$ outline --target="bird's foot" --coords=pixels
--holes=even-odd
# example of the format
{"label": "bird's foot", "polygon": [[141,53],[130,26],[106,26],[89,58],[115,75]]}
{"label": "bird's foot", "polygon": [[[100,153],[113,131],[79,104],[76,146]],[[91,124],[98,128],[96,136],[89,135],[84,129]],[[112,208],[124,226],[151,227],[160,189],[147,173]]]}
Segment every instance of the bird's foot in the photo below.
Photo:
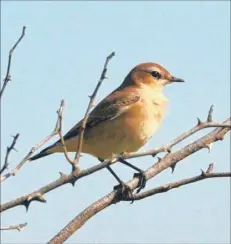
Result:
{"label": "bird's foot", "polygon": [[140,173],[135,173],[134,176],[135,177],[139,178],[139,182],[138,184],[136,193],[138,193],[144,188],[145,188],[147,180],[145,175],[144,172],[138,172]]}
{"label": "bird's foot", "polygon": [[119,190],[120,188],[121,192],[121,197],[126,196],[127,196],[132,199],[132,203],[134,200],[133,189],[131,189],[128,185],[123,182],[122,182],[118,185],[114,186],[114,190]]}

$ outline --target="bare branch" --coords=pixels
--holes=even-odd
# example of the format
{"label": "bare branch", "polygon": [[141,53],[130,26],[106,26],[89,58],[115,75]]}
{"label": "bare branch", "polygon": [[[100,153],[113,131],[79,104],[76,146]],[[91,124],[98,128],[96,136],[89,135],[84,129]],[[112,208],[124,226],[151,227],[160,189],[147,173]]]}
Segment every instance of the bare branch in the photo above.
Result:
{"label": "bare branch", "polygon": [[21,231],[21,229],[23,229],[27,224],[28,223],[24,223],[22,224],[14,225],[10,226],[0,227],[0,230],[16,230]]}
{"label": "bare branch", "polygon": [[[170,153],[172,149],[172,147],[181,142],[190,136],[203,129],[212,127],[219,128],[231,128],[231,120],[229,119],[222,123],[215,122],[211,121],[210,122],[208,121],[203,122],[198,118],[199,123],[191,129],[179,136],[175,139],[173,140],[169,143],[161,146],[161,147],[146,151],[137,153],[127,153],[124,155],[123,156],[124,159],[140,157],[141,156],[146,156],[151,155],[155,156],[159,153],[162,152],[166,152],[166,151]],[[209,112],[211,115],[211,108],[214,106],[212,105]]]}
{"label": "bare branch", "polygon": [[[183,159],[203,148],[204,148],[208,141],[213,142],[217,141],[224,137],[224,136],[231,128],[217,128],[211,132],[192,143],[188,145],[174,153],[167,154],[162,160],[160,160],[155,164],[145,171],[145,177],[147,181],[152,178],[164,170],[170,167],[177,162],[182,162],[182,158]],[[120,202],[120,201],[129,197],[125,195],[121,197],[121,190],[115,190],[110,193],[97,201],[88,207],[82,212],[79,214],[70,222],[56,235],[49,241],[49,244],[62,243],[66,240],[88,220],[97,213],[114,203]],[[134,177],[133,179],[126,183],[126,184],[130,189],[134,189],[138,186],[139,182],[138,178]],[[229,119],[225,123],[231,120]]]}
{"label": "bare branch", "polygon": [[24,26],[22,30],[22,31],[21,35],[17,41],[14,45],[9,52],[8,61],[8,63],[6,75],[3,81],[3,85],[1,90],[0,91],[0,102],[3,95],[3,93],[7,85],[7,84],[11,79],[10,71],[11,65],[12,56],[14,51],[20,42],[23,38],[25,34],[26,27]]}
{"label": "bare branch", "polygon": [[26,206],[27,211],[29,206],[32,201],[38,201],[38,197],[37,196],[43,195],[66,184],[70,183],[73,185],[78,180],[84,177],[92,174],[104,168],[108,165],[117,162],[117,160],[112,161],[114,160],[106,162],[100,163],[96,165],[85,170],[83,170],[76,176],[75,176],[71,173],[67,175],[63,173],[60,172],[60,178],[31,193],[23,196],[16,199],[3,204],[0,207],[0,212],[2,212],[14,207],[22,205]]}
{"label": "bare branch", "polygon": [[[59,179],[48,184],[41,188],[36,191],[3,204],[0,207],[0,212],[6,211],[8,209],[21,205],[28,206],[28,197],[32,194],[39,194],[43,195],[59,187],[68,183],[74,184],[78,180],[84,177],[94,173],[104,168],[109,165],[116,163],[118,160],[117,156],[112,160],[106,160],[102,163],[96,165],[80,172],[76,177],[72,173],[68,175],[61,173],[59,174],[61,175]],[[207,143],[212,141],[214,142],[218,140],[222,140],[224,136],[231,128],[227,127],[225,128],[218,128],[209,133],[192,144],[187,145],[186,147],[174,153],[168,154],[162,159],[159,159],[157,163],[152,167],[158,167],[154,169],[155,175],[157,174],[166,168],[171,167],[179,161],[193,153],[206,147]],[[173,156],[174,161],[166,165],[169,156]],[[225,121],[221,124],[227,124],[231,122],[231,117]],[[136,157],[136,154],[132,154],[126,158],[131,158]],[[150,155],[152,155],[153,151],[152,149]],[[138,185],[138,180],[136,177],[136,181]],[[177,155],[181,155],[180,159]],[[149,171],[153,173],[154,170]],[[175,139],[173,142],[177,140]],[[156,171],[158,168],[158,172]],[[137,185],[133,187],[135,188]],[[30,204],[31,200],[29,203]]]}
{"label": "bare branch", "polygon": [[[83,226],[85,222],[96,214],[112,204],[114,199],[118,198],[117,197],[117,192],[113,191],[104,197],[100,199],[91,205],[82,212],[67,225],[54,237],[47,243],[52,244],[57,244],[62,243],[66,240],[77,230],[82,226]],[[172,189],[188,184],[198,181],[210,178],[225,177],[231,177],[231,172],[226,172],[222,173],[206,173],[206,175],[201,174],[195,177],[185,179],[152,189],[148,191],[138,194],[134,196],[134,200],[128,197],[124,199],[123,200],[123,201],[140,200],[147,197],[152,196],[156,194],[166,192]],[[114,203],[118,202],[118,200],[117,199]]]}
{"label": "bare branch", "polygon": [[90,97],[90,101],[84,117],[81,124],[81,128],[79,136],[79,138],[77,146],[77,150],[75,155],[74,164],[74,170],[77,166],[80,158],[80,154],[82,149],[83,138],[86,125],[90,112],[93,106],[94,101],[97,93],[103,81],[106,77],[107,67],[110,60],[115,56],[115,52],[112,52],[106,59],[103,70],[101,74],[100,79],[97,84],[93,93]]}
{"label": "bare branch", "polygon": [[1,170],[0,171],[0,175],[7,169],[9,165],[8,158],[10,153],[13,149],[16,150],[15,147],[16,142],[19,136],[19,133],[17,133],[14,137],[13,135],[13,140],[11,145],[9,146],[11,147],[7,147],[5,158],[4,164]]}
{"label": "bare branch", "polygon": [[176,188],[199,181],[211,178],[216,178],[231,177],[231,172],[227,172],[215,173],[209,172],[211,166],[209,166],[206,172],[202,171],[202,173],[197,176],[180,180],[175,182],[169,183],[165,185],[151,189],[141,193],[134,195],[133,199],[129,198],[124,199],[122,200],[129,201],[135,201],[143,199],[154,195],[159,193],[163,193],[173,189]]}
{"label": "bare branch", "polygon": [[[48,141],[56,135],[58,134],[60,129],[59,128],[60,124],[59,123],[59,116],[58,119],[56,123],[56,125],[54,129],[50,135],[49,135],[41,141],[36,145],[30,149],[30,151],[28,153],[16,167],[8,173],[4,174],[6,175],[1,176],[0,181],[1,182],[12,176],[15,176],[17,173],[21,168],[30,158],[33,153],[40,148]],[[62,102],[61,103],[59,111],[64,108],[63,107]]]}
{"label": "bare branch", "polygon": [[66,148],[64,139],[62,133],[62,113],[64,108],[65,102],[64,104],[64,100],[61,101],[60,109],[57,111],[58,115],[58,129],[59,127],[58,131],[60,138],[60,140],[64,150],[64,154],[68,162],[73,166],[74,162],[69,156]]}

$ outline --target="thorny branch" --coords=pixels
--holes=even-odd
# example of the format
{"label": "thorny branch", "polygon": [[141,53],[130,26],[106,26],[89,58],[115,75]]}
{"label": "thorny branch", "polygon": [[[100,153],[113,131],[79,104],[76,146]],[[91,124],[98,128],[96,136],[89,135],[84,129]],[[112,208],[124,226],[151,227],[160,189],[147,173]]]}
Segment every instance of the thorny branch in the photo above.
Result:
{"label": "thorny branch", "polygon": [[15,136],[11,136],[13,137],[12,145],[11,143],[10,147],[7,147],[6,153],[5,157],[4,164],[0,171],[0,175],[7,169],[8,169],[9,164],[8,159],[10,152],[13,150],[18,151],[15,149],[15,145],[17,140],[19,136],[19,134],[18,132]]}
{"label": "thorny branch", "polygon": [[91,110],[97,93],[103,81],[106,77],[107,67],[109,62],[113,57],[116,54],[113,52],[108,56],[107,57],[100,78],[95,89],[93,93],[90,97],[90,101],[84,117],[81,124],[81,128],[78,141],[78,145],[74,160],[72,160],[69,156],[66,148],[64,139],[62,133],[62,115],[64,104],[64,100],[61,101],[61,103],[59,111],[57,111],[58,115],[58,120],[57,122],[59,126],[58,127],[58,131],[60,138],[60,140],[64,150],[64,154],[67,160],[72,166],[72,172],[75,176],[79,174],[80,172],[80,168],[79,170],[78,163],[80,158],[80,154],[82,147],[83,139],[86,123],[88,119]]}
{"label": "thorny branch", "polygon": [[[166,169],[179,162],[183,159],[203,148],[206,148],[206,145],[223,139],[225,134],[230,130],[229,126],[228,128],[218,128],[207,134],[201,138],[179,150],[173,153],[166,154],[164,158],[160,160],[155,164],[145,171],[145,177],[147,181]],[[119,202],[128,199],[130,200],[129,195],[125,193],[121,196],[121,190],[119,189],[111,192],[88,207],[79,214],[71,221],[56,235],[47,243],[52,244],[57,244],[62,243],[66,240],[75,232],[80,228],[92,217],[99,212],[103,210],[111,205]],[[139,183],[139,178],[135,177],[126,183],[133,191],[137,187]],[[230,122],[231,118],[230,118],[223,123]],[[224,173],[229,175],[226,177],[230,177],[230,173]],[[209,172],[206,174],[210,174]]]}
{"label": "thorny branch", "polygon": [[100,78],[97,84],[93,93],[90,97],[90,100],[84,117],[81,124],[81,128],[78,141],[77,148],[77,149],[74,160],[73,169],[74,170],[78,167],[78,163],[80,158],[80,155],[82,147],[84,133],[87,121],[91,110],[93,106],[94,101],[97,93],[104,79],[106,78],[107,68],[109,61],[115,56],[115,52],[112,52],[106,59]]}
{"label": "thorny branch", "polygon": [[133,199],[129,198],[123,199],[125,201],[135,201],[139,200],[152,196],[156,194],[163,193],[173,189],[176,188],[199,181],[211,178],[218,178],[227,177],[231,177],[231,172],[212,173],[213,164],[210,164],[208,168],[205,173],[202,169],[200,175],[189,178],[186,178],[181,180],[166,184],[162,186],[156,187],[152,189],[145,191],[141,193],[137,194],[134,195]]}
{"label": "thorny branch", "polygon": [[14,51],[20,42],[23,38],[25,34],[26,27],[24,26],[22,30],[21,36],[19,38],[12,48],[10,49],[8,59],[8,63],[6,75],[3,81],[3,85],[0,91],[0,102],[1,100],[1,99],[3,95],[3,93],[7,85],[7,84],[11,79],[10,71],[11,65],[12,56]]}
{"label": "thorny branch", "polygon": [[[15,176],[17,173],[26,162],[27,162],[34,152],[40,148],[48,141],[56,135],[58,134],[60,129],[59,128],[60,125],[59,120],[59,115],[57,120],[56,125],[54,129],[50,135],[49,135],[41,141],[38,144],[31,148],[29,152],[28,153],[14,169],[2,176],[1,175],[0,182],[1,182],[12,176]],[[58,114],[60,110],[64,108],[61,107],[63,106],[61,101],[61,103],[60,108],[58,112]]]}
{"label": "thorny branch", "polygon": [[21,231],[21,229],[23,229],[27,224],[28,223],[24,223],[22,224],[14,225],[2,227],[0,227],[0,230],[16,230]]}
{"label": "thorny branch", "polygon": [[195,126],[186,132],[176,138],[169,143],[161,146],[161,147],[150,150],[148,150],[144,152],[128,154],[123,155],[123,157],[124,159],[140,157],[141,156],[146,156],[150,155],[155,156],[159,153],[162,152],[166,152],[170,153],[172,149],[172,147],[181,142],[190,136],[203,129],[208,128],[214,127],[216,128],[221,127],[225,128],[226,127],[231,128],[231,123],[229,120],[226,124],[222,123],[215,122],[212,120],[212,116],[214,104],[213,106],[212,104],[209,110],[207,120],[203,122],[198,118],[197,117],[198,122]]}
{"label": "thorny branch", "polygon": [[[0,207],[0,213],[6,210],[20,205],[24,205],[27,209],[32,201],[38,201],[39,198],[36,196],[42,196],[47,193],[66,184],[70,183],[74,186],[75,182],[80,179],[84,177],[94,173],[104,168],[109,165],[116,163],[121,156],[118,156],[111,160],[106,160],[102,163],[96,165],[85,170],[81,170],[81,171],[76,177],[71,173],[68,175],[60,173],[60,178],[52,182],[29,194],[23,196],[16,199],[3,204]],[[187,132],[183,133],[183,134],[172,141],[165,146],[151,150],[141,153],[136,153],[125,155],[127,159],[150,155],[155,155],[160,152],[165,152],[166,148],[177,144],[186,138],[190,135],[194,134],[195,132],[204,128],[207,128],[208,124],[205,122],[200,125],[194,127]],[[221,127],[214,130],[210,133],[216,133],[217,130],[221,130],[223,132],[218,134],[221,136],[216,140],[222,140],[224,136],[230,129],[231,117],[222,123],[216,123],[216,126]],[[204,147],[206,148],[214,141],[206,141],[204,146],[199,148],[201,149]],[[176,163],[169,166],[169,167],[173,168],[176,164]],[[224,127],[224,130],[221,128]],[[211,134],[207,134],[207,136],[209,135]],[[35,196],[37,197],[30,197]],[[212,125],[215,126],[215,124]],[[166,155],[172,155],[171,154]]]}

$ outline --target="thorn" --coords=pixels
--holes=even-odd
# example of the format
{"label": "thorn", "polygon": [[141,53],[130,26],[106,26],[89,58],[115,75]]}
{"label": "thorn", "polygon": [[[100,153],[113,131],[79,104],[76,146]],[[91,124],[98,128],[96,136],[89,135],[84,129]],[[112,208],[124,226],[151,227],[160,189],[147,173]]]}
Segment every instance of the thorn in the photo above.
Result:
{"label": "thorn", "polygon": [[17,152],[19,151],[17,149],[13,147],[12,149]]}
{"label": "thorn", "polygon": [[201,175],[202,177],[206,177],[206,173],[201,169]]}
{"label": "thorn", "polygon": [[212,162],[210,165],[209,163],[208,169],[207,167],[206,174],[207,174],[211,173],[213,170],[214,164]]}
{"label": "thorn", "polygon": [[171,170],[172,170],[171,173],[173,174],[175,170],[176,164],[178,163],[174,163],[174,164],[170,166]]}
{"label": "thorn", "polygon": [[202,122],[197,116],[197,122],[198,120],[197,126],[199,126],[203,123]]}
{"label": "thorn", "polygon": [[25,206],[26,210],[27,213],[29,209],[29,206],[31,202],[26,200],[23,204]]}
{"label": "thorn", "polygon": [[93,96],[92,95],[88,95],[89,99],[92,99]]}
{"label": "thorn", "polygon": [[214,105],[211,105],[209,111],[207,119],[207,122],[212,122],[212,117]]}
{"label": "thorn", "polygon": [[59,172],[60,176],[61,179],[65,179],[67,176],[67,175],[61,172]]}
{"label": "thorn", "polygon": [[158,161],[157,160],[158,164],[162,159],[161,157],[157,157]]}
{"label": "thorn", "polygon": [[207,148],[209,153],[211,152],[211,150],[213,143],[209,143],[211,144],[207,144],[206,143],[205,148]]}
{"label": "thorn", "polygon": [[72,179],[74,180],[71,180],[70,182],[74,188],[76,180]]}

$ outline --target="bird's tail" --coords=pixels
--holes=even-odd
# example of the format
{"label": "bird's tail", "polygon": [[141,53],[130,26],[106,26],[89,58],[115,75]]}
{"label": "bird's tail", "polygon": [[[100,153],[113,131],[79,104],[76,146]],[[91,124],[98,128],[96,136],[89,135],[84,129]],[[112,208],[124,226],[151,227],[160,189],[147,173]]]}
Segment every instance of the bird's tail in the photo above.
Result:
{"label": "bird's tail", "polygon": [[36,160],[43,157],[47,156],[51,154],[52,154],[54,153],[49,150],[53,147],[48,147],[46,148],[37,154],[31,157],[29,160],[30,161]]}

